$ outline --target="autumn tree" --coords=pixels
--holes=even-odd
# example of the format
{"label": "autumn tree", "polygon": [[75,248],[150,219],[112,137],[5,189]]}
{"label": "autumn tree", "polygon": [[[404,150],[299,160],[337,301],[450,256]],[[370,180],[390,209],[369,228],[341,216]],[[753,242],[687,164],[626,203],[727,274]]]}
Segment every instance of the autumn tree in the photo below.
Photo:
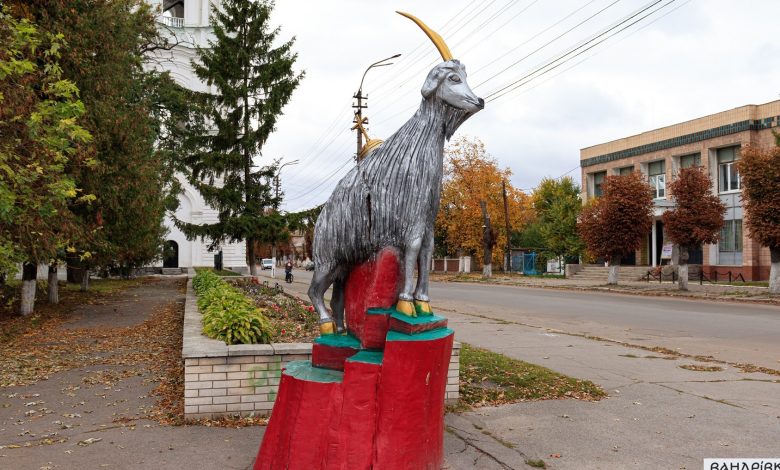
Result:
{"label": "autumn tree", "polygon": [[[485,201],[487,214],[491,217],[491,223],[496,235],[495,245],[502,248],[506,246],[507,236],[504,220],[504,210],[502,194],[502,181],[506,181],[507,199],[510,233],[525,225],[531,217],[529,197],[508,183],[512,172],[508,168],[500,169],[496,160],[488,154],[483,143],[475,138],[461,137],[451,142],[445,151],[444,174],[441,196],[440,208],[436,221],[435,232],[438,236],[437,245],[446,244],[452,256],[461,251],[474,255],[480,259],[484,256],[483,245],[483,219],[479,201]],[[493,250],[492,262],[501,265],[503,250]]]}
{"label": "autumn tree", "polygon": [[59,61],[64,42],[62,35],[41,32],[31,21],[15,19],[4,6],[0,11],[0,171],[0,273],[15,272],[17,262],[23,262],[23,280],[20,312],[25,315],[33,312],[38,264],[47,263],[69,244],[80,230],[68,205],[88,200],[66,169],[80,164],[77,152],[79,145],[89,141],[91,135],[76,122],[84,114],[84,106],[79,99],[79,91],[73,82],[63,79]]}
{"label": "autumn tree", "polygon": [[173,170],[180,155],[186,151],[180,140],[172,142],[164,137],[180,126],[189,124],[191,120],[175,111],[171,103],[183,106],[189,99],[174,91],[176,87],[169,76],[144,69],[150,50],[168,45],[158,34],[154,12],[145,0],[7,0],[17,15],[33,20],[48,32],[61,31],[71,46],[61,54],[62,75],[79,86],[86,111],[80,122],[95,137],[90,146],[84,146],[80,152],[96,161],[92,168],[68,168],[69,172],[83,192],[96,196],[91,203],[73,208],[85,235],[74,242],[75,253],[70,254],[69,263],[79,263],[85,273],[91,267],[127,272],[131,268],[149,263],[161,254],[166,232],[163,221],[167,205],[173,200],[176,189]]}
{"label": "autumn tree", "polygon": [[588,250],[593,255],[606,258],[610,264],[608,284],[617,284],[619,267],[622,257],[627,256],[638,249],[644,237],[651,228],[653,219],[653,197],[651,189],[638,172],[626,175],[606,176],[603,186],[603,195],[590,201],[582,210],[577,227]]}
{"label": "autumn tree", "polygon": [[749,146],[742,149],[738,166],[741,180],[743,208],[746,215],[746,224],[752,239],[757,241],[761,246],[769,248],[771,264],[769,282],[769,292],[773,294],[780,294],[780,147],[764,148],[753,146]]}
{"label": "autumn tree", "polygon": [[680,290],[688,290],[688,260],[690,251],[704,244],[716,243],[724,223],[723,217],[727,208],[715,194],[711,192],[712,180],[701,166],[681,169],[676,179],[669,184],[670,197],[675,203],[674,209],[666,211],[662,216],[666,233],[672,242],[678,245],[679,286]]}
{"label": "autumn tree", "polygon": [[246,240],[251,274],[256,275],[255,254],[255,240],[278,240],[279,228],[283,223],[277,212],[267,210],[278,206],[278,199],[272,193],[269,179],[275,176],[276,165],[256,166],[254,162],[276,126],[277,121],[303,76],[292,69],[298,55],[292,52],[293,40],[281,41],[280,28],[271,26],[270,16],[274,5],[271,0],[223,0],[220,7],[212,7],[211,16],[215,39],[209,42],[208,48],[199,48],[193,65],[196,75],[214,90],[214,94],[203,94],[205,120],[213,124],[213,132],[202,135],[200,148],[189,162],[189,181],[199,190],[205,201],[218,212],[218,222],[205,224],[177,223],[188,238],[208,239],[211,247],[230,241]]}
{"label": "autumn tree", "polygon": [[580,198],[580,188],[570,176],[559,179],[544,178],[534,192],[532,198],[534,210],[539,232],[544,242],[545,250],[548,256],[555,257],[569,258],[578,257],[584,249],[583,243],[577,231],[577,219],[582,208],[582,202]]}

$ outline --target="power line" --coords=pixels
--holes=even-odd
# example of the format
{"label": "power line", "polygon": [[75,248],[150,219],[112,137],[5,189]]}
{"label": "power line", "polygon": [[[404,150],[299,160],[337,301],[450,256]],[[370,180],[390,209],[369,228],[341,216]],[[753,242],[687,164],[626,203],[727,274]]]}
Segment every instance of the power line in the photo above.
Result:
{"label": "power line", "polygon": [[508,51],[502,54],[490,62],[475,70],[473,74],[477,74],[481,71],[500,60],[521,47],[540,36],[548,31],[571,17],[597,0],[590,0],[590,1],[581,6],[546,28],[532,36],[525,41],[514,47]]}
{"label": "power line", "polygon": [[[576,57],[599,45],[611,37],[618,34],[628,28],[641,21],[654,13],[668,6],[676,0],[672,0],[668,3],[636,20],[612,34],[609,35],[592,45],[561,61],[563,59],[623,24],[656,5],[664,0],[655,0],[655,1],[606,30],[556,58],[537,68],[511,83],[500,88],[492,92],[486,96],[486,102],[491,102],[505,95],[536,78],[550,72]],[[557,65],[552,66],[553,63],[560,61]]]}
{"label": "power line", "polygon": [[611,44],[604,49],[597,51],[590,55],[585,57],[568,67],[540,82],[524,90],[524,92],[519,93],[514,97],[518,97],[534,89],[572,69],[589,59],[595,56],[633,35],[645,29],[654,23],[658,21],[691,2],[693,0],[686,0],[684,3],[680,4],[671,10],[656,18],[625,36],[618,41]]}
{"label": "power line", "polygon": [[535,49],[528,54],[519,59],[495,74],[489,77],[475,86],[474,88],[477,88],[486,83],[492,80],[536,53],[540,51],[548,46],[597,16],[621,1],[622,0],[614,0],[613,2],[577,24],[561,34],[555,37],[541,46]]}

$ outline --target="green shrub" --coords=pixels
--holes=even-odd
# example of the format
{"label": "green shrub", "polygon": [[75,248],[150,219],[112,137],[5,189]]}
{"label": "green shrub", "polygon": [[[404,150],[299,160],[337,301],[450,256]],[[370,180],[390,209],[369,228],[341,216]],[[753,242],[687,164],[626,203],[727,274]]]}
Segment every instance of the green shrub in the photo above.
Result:
{"label": "green shrub", "polygon": [[202,315],[203,333],[212,338],[221,340],[228,344],[246,344],[269,343],[273,333],[268,321],[258,307],[238,290],[227,283],[211,271],[203,270],[198,273],[193,280],[193,287],[198,296],[197,305]]}

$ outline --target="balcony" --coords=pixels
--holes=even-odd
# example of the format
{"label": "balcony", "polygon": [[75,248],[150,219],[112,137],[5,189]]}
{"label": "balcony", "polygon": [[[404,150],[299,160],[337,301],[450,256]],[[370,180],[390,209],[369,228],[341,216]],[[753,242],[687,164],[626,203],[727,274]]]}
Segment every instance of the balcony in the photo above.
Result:
{"label": "balcony", "polygon": [[174,28],[184,28],[184,18],[179,17],[167,16],[159,16],[158,19],[159,22],[167,26]]}

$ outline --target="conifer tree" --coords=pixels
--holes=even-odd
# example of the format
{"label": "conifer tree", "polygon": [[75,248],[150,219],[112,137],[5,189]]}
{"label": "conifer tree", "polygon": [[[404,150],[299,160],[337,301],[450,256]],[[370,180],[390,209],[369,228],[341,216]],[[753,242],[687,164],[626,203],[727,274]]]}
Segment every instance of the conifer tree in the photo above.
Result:
{"label": "conifer tree", "polygon": [[271,26],[270,16],[274,5],[272,1],[224,0],[219,9],[212,7],[211,18],[215,39],[205,48],[199,48],[193,65],[196,75],[214,90],[213,94],[201,94],[204,121],[212,125],[212,132],[194,138],[201,144],[188,163],[190,181],[200,192],[206,203],[218,211],[218,222],[199,224],[176,222],[188,238],[209,239],[211,249],[225,242],[246,240],[249,269],[255,274],[255,239],[271,239],[279,224],[271,210],[279,205],[271,190],[271,178],[275,175],[276,165],[255,166],[254,160],[260,156],[267,139],[274,130],[278,119],[304,74],[292,70],[298,54],[292,52],[294,38],[284,42],[279,41],[280,28]]}

